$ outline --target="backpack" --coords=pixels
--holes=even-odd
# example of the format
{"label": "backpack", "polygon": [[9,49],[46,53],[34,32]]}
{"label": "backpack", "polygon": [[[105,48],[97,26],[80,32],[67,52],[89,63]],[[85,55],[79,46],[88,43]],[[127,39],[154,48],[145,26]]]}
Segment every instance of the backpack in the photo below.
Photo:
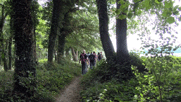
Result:
{"label": "backpack", "polygon": [[89,55],[90,61],[94,61],[95,59],[94,60],[94,55],[90,55],[90,57]]}
{"label": "backpack", "polygon": [[99,60],[103,59],[102,58],[101,54],[99,54],[98,57]]}
{"label": "backpack", "polygon": [[81,56],[80,57],[82,62],[85,62],[85,54],[81,54]]}

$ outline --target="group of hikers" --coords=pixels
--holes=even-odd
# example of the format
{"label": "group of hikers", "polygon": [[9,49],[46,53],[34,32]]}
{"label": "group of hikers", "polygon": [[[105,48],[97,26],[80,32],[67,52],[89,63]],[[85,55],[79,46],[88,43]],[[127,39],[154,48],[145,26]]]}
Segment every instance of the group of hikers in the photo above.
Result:
{"label": "group of hikers", "polygon": [[103,57],[102,52],[98,52],[97,56],[95,52],[96,51],[94,51],[89,54],[89,51],[86,55],[86,53],[84,49],[83,52],[80,56],[79,64],[81,61],[82,67],[82,75],[86,74],[88,67],[90,67],[90,69],[94,69],[92,68],[95,67],[97,61],[100,61]]}

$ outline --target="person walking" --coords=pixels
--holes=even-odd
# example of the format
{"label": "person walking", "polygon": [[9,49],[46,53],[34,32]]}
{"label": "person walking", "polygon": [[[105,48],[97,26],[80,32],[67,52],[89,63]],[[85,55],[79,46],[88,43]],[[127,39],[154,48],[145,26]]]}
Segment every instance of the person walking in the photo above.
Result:
{"label": "person walking", "polygon": [[85,52],[85,50],[83,50],[83,52],[80,56],[79,64],[81,60],[82,68],[82,75],[86,74],[87,70],[87,65],[86,60],[87,62],[87,56]]}
{"label": "person walking", "polygon": [[94,54],[91,52],[90,56],[89,54],[90,64],[90,69],[94,69],[92,68],[95,67],[95,58],[96,58]]}
{"label": "person walking", "polygon": [[90,61],[89,57],[90,53],[89,52],[86,54],[88,59],[87,64],[87,68],[91,67],[90,66]]}
{"label": "person walking", "polygon": [[95,64],[97,60],[97,56],[94,50],[93,55],[95,55]]}
{"label": "person walking", "polygon": [[99,53],[98,51],[98,61],[100,61],[103,57],[102,52]]}

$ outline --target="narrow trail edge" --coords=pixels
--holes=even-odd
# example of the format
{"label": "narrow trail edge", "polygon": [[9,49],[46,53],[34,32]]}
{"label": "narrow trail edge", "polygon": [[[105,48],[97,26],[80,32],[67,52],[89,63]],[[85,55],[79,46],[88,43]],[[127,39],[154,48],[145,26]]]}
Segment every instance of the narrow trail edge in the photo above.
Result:
{"label": "narrow trail edge", "polygon": [[81,88],[80,85],[80,81],[82,77],[80,76],[76,77],[75,77],[70,84],[63,89],[60,95],[56,98],[56,102],[81,102],[80,99],[80,92]]}

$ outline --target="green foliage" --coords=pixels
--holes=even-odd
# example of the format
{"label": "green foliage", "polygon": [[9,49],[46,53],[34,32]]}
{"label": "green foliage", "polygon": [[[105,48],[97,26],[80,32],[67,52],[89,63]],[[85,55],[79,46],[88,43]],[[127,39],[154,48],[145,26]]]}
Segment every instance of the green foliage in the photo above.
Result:
{"label": "green foliage", "polygon": [[97,67],[96,66],[93,70],[89,70],[89,72],[83,77],[81,82],[83,89],[83,90],[81,93],[81,94],[83,101],[91,102],[93,101],[98,102],[109,102],[110,100],[119,101],[127,101],[131,100],[134,95],[134,86],[136,86],[137,82],[138,81],[132,80],[127,81],[129,82],[124,82],[122,79],[121,83],[117,76],[121,76],[121,73],[117,72],[116,74],[115,71],[114,71],[117,66],[113,63],[111,64],[110,62],[109,65],[106,61],[102,60],[101,62],[98,62]]}
{"label": "green foliage", "polygon": [[141,72],[147,71],[147,70],[144,65],[145,65],[145,62],[144,57],[140,58],[139,54],[132,52],[130,52],[130,57],[131,61],[130,59],[131,65],[136,66],[136,67],[140,73]]}
{"label": "green foliage", "polygon": [[134,89],[134,86],[138,83],[134,80],[129,80],[131,81],[127,82],[120,83],[115,80],[110,80],[109,82],[101,83],[98,82],[93,85],[85,90],[83,92],[82,90],[81,96],[83,97],[83,101],[91,102],[95,101],[93,102],[109,102],[114,101],[118,102],[117,101],[121,102],[126,101],[131,101],[133,96],[134,96],[134,92],[135,93],[138,91]]}
{"label": "green foliage", "polygon": [[49,60],[47,59],[42,59],[38,60],[38,63],[45,63]]}
{"label": "green foliage", "polygon": [[15,72],[11,71],[5,72],[4,71],[0,71],[0,100],[1,102],[10,101],[11,99],[11,94],[13,87],[13,73]]}
{"label": "green foliage", "polygon": [[[127,101],[132,102],[142,102],[146,101],[157,102],[159,101],[164,102],[168,101],[179,102],[181,99],[180,89],[181,85],[181,80],[180,79],[181,75],[180,70],[181,72],[181,58],[179,57],[167,56],[163,57],[159,56],[155,57],[140,57],[135,53],[130,53],[131,58],[134,62],[132,64],[132,68],[134,73],[136,77],[135,79],[133,78],[127,81],[121,81],[112,76],[109,68],[117,67],[113,64],[111,65],[103,61],[100,63],[98,63],[97,67],[92,70],[91,70],[82,78],[82,82],[81,82],[83,89],[81,93],[82,99],[83,102],[123,102]],[[143,64],[148,71],[144,73],[139,73],[138,71],[138,67]],[[110,77],[106,79],[106,77],[108,74]],[[116,73],[119,75],[121,74]]]}
{"label": "green foliage", "polygon": [[[181,94],[179,93],[181,84],[180,82],[181,80],[180,81],[181,72],[180,74],[181,67],[177,67],[174,65],[180,64],[175,58],[169,57],[158,57],[154,58],[147,58],[146,62],[145,60],[147,70],[150,70],[150,73],[146,74],[142,74],[137,72],[136,70],[135,74],[139,84],[136,88],[139,92],[140,93],[135,95],[135,100],[140,101],[159,101],[163,102],[170,101],[177,102],[181,100]],[[134,66],[133,69],[135,68]]]}
{"label": "green foliage", "polygon": [[110,67],[112,66],[105,61],[106,60],[101,60],[101,62],[97,63],[97,67],[92,70],[88,70],[90,71],[82,78],[82,82],[84,85],[84,86],[88,87],[93,84],[94,84],[94,81],[104,82],[110,80],[111,76],[110,77],[111,73],[111,70],[110,72],[109,67]]}
{"label": "green foliage", "polygon": [[[88,9],[86,8],[82,8],[81,10],[77,11],[71,15],[73,16],[73,17],[70,23],[71,23],[71,28],[73,32],[67,36],[66,41],[66,47],[72,47],[78,49],[92,50],[92,49],[96,48],[101,49],[102,47],[101,41],[100,40],[98,22],[99,22],[97,18],[97,12],[95,13],[91,13],[91,11],[85,9]],[[92,7],[91,9],[96,9],[96,7]],[[90,8],[89,6],[88,8]]]}
{"label": "green foliage", "polygon": [[[65,32],[61,31],[58,33],[64,33],[66,34],[65,48],[69,48],[71,47],[77,50],[83,50],[81,49],[89,50],[94,49],[96,48],[101,49],[102,47],[99,34],[98,25],[97,13],[97,9],[95,5],[95,1],[91,0],[87,1],[83,0],[82,2],[78,1],[76,4],[76,6],[68,4],[69,1],[64,0],[66,1],[62,1],[62,8],[65,8],[60,11],[62,16],[61,18],[60,25],[63,25],[59,28],[63,28]],[[53,5],[53,3],[48,1],[47,6],[42,9],[43,14],[42,19],[46,20],[47,21],[46,23],[49,27],[51,23],[52,11]],[[45,38],[41,40],[43,40],[42,45],[44,45],[44,47],[47,47],[48,42],[47,41],[48,37]],[[66,22],[64,16],[68,11],[69,13],[68,22]],[[47,30],[49,33],[49,28]],[[40,27],[43,27],[43,26],[40,25]],[[42,28],[43,31],[44,28]],[[64,23],[66,24],[61,24]]]}
{"label": "green foliage", "polygon": [[[34,102],[51,102],[55,101],[55,98],[54,98],[65,86],[66,85],[71,81],[73,77],[78,76],[80,75],[81,71],[80,65],[71,62],[67,60],[61,60],[63,61],[61,62],[65,64],[58,64],[55,63],[51,64],[43,63],[43,60],[42,60],[37,67],[36,76],[36,82],[37,86],[36,87],[28,86],[33,77],[29,76],[28,78],[20,78],[22,79],[21,81],[22,85],[30,89],[30,90],[34,90],[35,94],[33,95],[35,96],[26,98]],[[6,72],[2,71],[0,73],[0,101],[4,102],[8,101],[9,102],[13,102],[12,98],[13,82],[13,75],[14,71],[10,71]],[[14,94],[13,97],[15,97],[19,98],[19,101],[24,101],[20,98],[18,94]]]}

